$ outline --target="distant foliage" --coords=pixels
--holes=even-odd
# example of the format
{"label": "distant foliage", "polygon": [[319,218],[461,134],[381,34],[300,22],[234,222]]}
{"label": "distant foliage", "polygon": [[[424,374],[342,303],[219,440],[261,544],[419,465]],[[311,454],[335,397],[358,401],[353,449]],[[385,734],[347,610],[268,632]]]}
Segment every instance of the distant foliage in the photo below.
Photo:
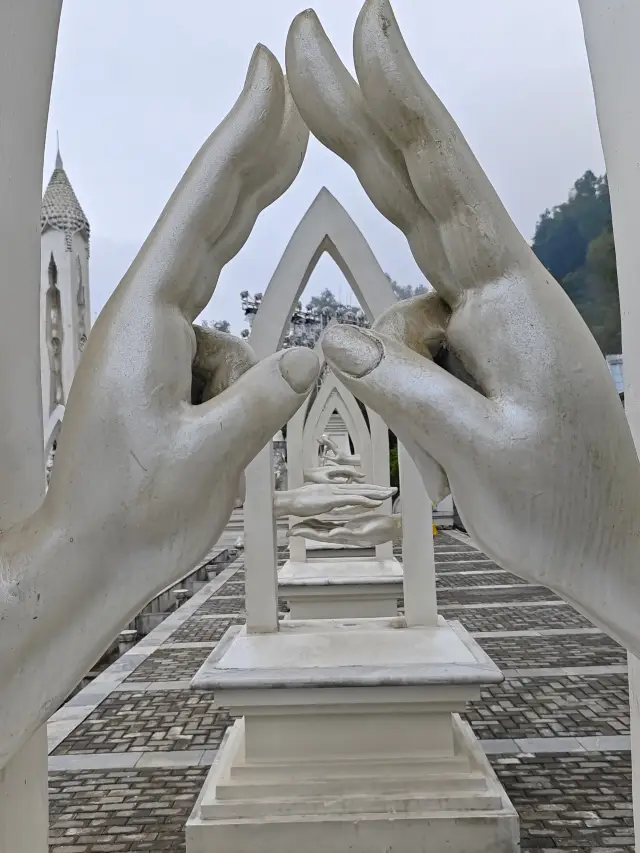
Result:
{"label": "distant foliage", "polygon": [[204,320],[200,323],[204,327],[210,329],[227,333],[230,333],[230,325],[229,321],[223,320],[216,321],[212,322]]}
{"label": "distant foliage", "polygon": [[[325,328],[333,321],[367,328],[369,324],[366,314],[358,305],[347,305],[340,302],[329,288],[325,288],[319,295],[311,297],[304,309],[300,301],[295,308],[291,317],[288,331],[283,340],[283,348],[299,346],[314,347]],[[263,298],[263,293],[257,293],[252,296],[248,291],[243,291],[240,295],[246,320],[251,325]],[[420,286],[415,288],[400,285],[387,275],[390,284],[398,299],[402,300],[426,292],[426,287]],[[241,336],[248,339],[250,333],[250,329],[242,329]]]}
{"label": "distant foliage", "polygon": [[537,225],[532,246],[537,256],[562,286],[586,322],[604,354],[616,354],[621,352],[620,314],[615,249],[607,176],[596,177],[592,171],[588,171],[575,183],[567,201],[543,213]]}

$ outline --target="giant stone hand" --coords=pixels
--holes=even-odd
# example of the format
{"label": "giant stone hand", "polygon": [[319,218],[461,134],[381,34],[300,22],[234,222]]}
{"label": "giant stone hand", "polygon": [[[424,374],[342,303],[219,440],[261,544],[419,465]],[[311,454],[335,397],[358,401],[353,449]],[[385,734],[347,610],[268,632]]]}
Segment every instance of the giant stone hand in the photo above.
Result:
{"label": "giant stone hand", "polygon": [[311,518],[292,526],[287,532],[287,537],[302,537],[316,541],[363,547],[373,547],[387,542],[400,540],[402,536],[402,515],[394,515],[370,513],[336,523],[335,521]]}
{"label": "giant stone hand", "polygon": [[366,476],[365,474],[352,466],[338,465],[327,464],[323,466],[304,470],[303,475],[305,482],[320,484],[339,483],[348,483],[357,482],[364,483]]}
{"label": "giant stone hand", "polygon": [[640,469],[634,445],[613,383],[598,347],[565,293],[542,266],[516,228],[451,116],[422,76],[405,45],[388,0],[366,0],[356,25],[353,50],[359,86],[344,67],[313,12],[305,12],[293,22],[287,45],[287,69],[292,92],[306,122],[321,141],[351,165],[377,209],[405,233],[414,258],[437,292],[399,304],[378,320],[373,333],[337,324],[326,332],[322,348],[332,369],[353,393],[382,416],[420,465],[428,489],[443,469],[448,476],[460,515],[476,543],[503,568],[554,590],[639,656],[640,650]]}
{"label": "giant stone hand", "polygon": [[0,719],[0,767],[75,687],[123,627],[158,592],[182,576],[208,553],[229,518],[245,466],[295,412],[315,381],[319,367],[316,355],[307,350],[281,352],[256,365],[249,347],[229,336],[193,329],[192,324],[212,296],[220,271],[245,243],[261,210],[275,200],[295,178],[303,159],[308,135],[288,92],[279,64],[264,47],[254,53],[243,92],[234,107],[196,156],[132,266],[95,323],[71,390],[49,489],[42,508],[28,521],[3,533],[0,544],[3,573],[0,628]]}
{"label": "giant stone hand", "polygon": [[338,484],[307,484],[294,490],[274,492],[274,513],[276,518],[287,516],[308,517],[330,512],[336,509],[351,507],[376,508],[398,491],[392,487],[383,487],[372,484]]}

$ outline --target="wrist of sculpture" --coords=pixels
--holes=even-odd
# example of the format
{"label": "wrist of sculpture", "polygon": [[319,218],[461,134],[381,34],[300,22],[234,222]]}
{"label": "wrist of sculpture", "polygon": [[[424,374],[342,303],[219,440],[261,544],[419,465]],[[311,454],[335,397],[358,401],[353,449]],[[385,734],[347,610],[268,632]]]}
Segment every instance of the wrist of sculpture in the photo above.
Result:
{"label": "wrist of sculpture", "polygon": [[[107,649],[115,636],[132,620],[153,594],[149,574],[158,570],[145,555],[127,553],[126,548],[114,554],[112,538],[108,547],[101,545],[100,531],[74,531],[52,518],[46,503],[28,519],[0,534],[0,647],[5,652],[0,658],[0,680],[4,694],[12,700],[3,703],[3,719],[0,728],[0,766],[49,718]],[[128,612],[122,612],[117,600],[125,583],[129,594]]]}
{"label": "wrist of sculpture", "polygon": [[291,491],[274,491],[274,515],[276,519],[284,517],[293,514],[292,509],[292,504]]}

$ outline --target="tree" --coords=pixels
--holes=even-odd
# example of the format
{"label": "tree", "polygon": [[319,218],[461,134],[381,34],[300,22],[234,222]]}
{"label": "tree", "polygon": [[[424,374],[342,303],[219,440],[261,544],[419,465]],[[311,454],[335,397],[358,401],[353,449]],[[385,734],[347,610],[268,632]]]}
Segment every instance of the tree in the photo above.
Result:
{"label": "tree", "polygon": [[201,325],[206,328],[226,333],[230,333],[230,325],[229,321],[223,320],[214,321],[202,320]]}
{"label": "tree", "polygon": [[607,176],[597,177],[589,170],[575,182],[567,201],[542,214],[536,228],[532,248],[541,261],[559,282],[580,313],[605,354],[618,354],[621,350],[620,318],[615,251]]}
{"label": "tree", "polygon": [[400,285],[387,274],[385,274],[395,294],[399,300],[404,300],[427,292],[427,288],[423,285],[419,285],[414,288],[410,285]]}

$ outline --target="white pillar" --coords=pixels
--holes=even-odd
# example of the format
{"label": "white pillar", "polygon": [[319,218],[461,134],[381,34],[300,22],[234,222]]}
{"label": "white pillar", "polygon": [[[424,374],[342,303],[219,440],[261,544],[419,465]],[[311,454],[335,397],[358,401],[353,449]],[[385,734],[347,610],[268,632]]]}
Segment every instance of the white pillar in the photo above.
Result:
{"label": "white pillar", "polygon": [[398,447],[400,479],[400,489],[402,505],[403,555],[403,578],[405,616],[408,627],[436,625],[438,616],[437,608],[434,546],[433,542],[431,501],[427,494],[420,474],[406,449],[399,442]]}
{"label": "white pillar", "polygon": [[245,535],[245,577],[246,625],[248,633],[270,633],[278,631],[277,535],[273,506],[273,481],[272,442],[270,442],[246,468],[246,495],[244,509]]}
{"label": "white pillar", "polygon": [[[640,194],[640,55],[638,48],[640,37],[640,3],[636,0],[580,0],[587,49],[595,95],[597,111],[609,182],[615,238],[622,325],[625,389],[625,408],[636,446],[640,446],[640,297],[637,274],[640,269],[640,254],[638,201]],[[631,697],[631,716],[634,814],[636,827],[640,827],[640,661],[630,658],[629,676]]]}
{"label": "white pillar", "polygon": [[[40,326],[40,217],[44,148],[54,59],[62,0],[8,0],[0,5],[0,134],[0,246],[1,269],[0,358],[0,530],[31,514],[41,500],[44,486],[44,472],[39,350]],[[0,774],[0,853],[48,853],[46,732],[41,729]]]}
{"label": "white pillar", "polygon": [[[368,414],[371,437],[372,471],[372,483],[387,488],[390,484],[389,431],[387,426],[379,415],[368,409]],[[393,541],[376,546],[376,558],[380,560],[393,559]],[[392,501],[389,499],[384,501],[378,512],[390,515],[392,510]]]}

